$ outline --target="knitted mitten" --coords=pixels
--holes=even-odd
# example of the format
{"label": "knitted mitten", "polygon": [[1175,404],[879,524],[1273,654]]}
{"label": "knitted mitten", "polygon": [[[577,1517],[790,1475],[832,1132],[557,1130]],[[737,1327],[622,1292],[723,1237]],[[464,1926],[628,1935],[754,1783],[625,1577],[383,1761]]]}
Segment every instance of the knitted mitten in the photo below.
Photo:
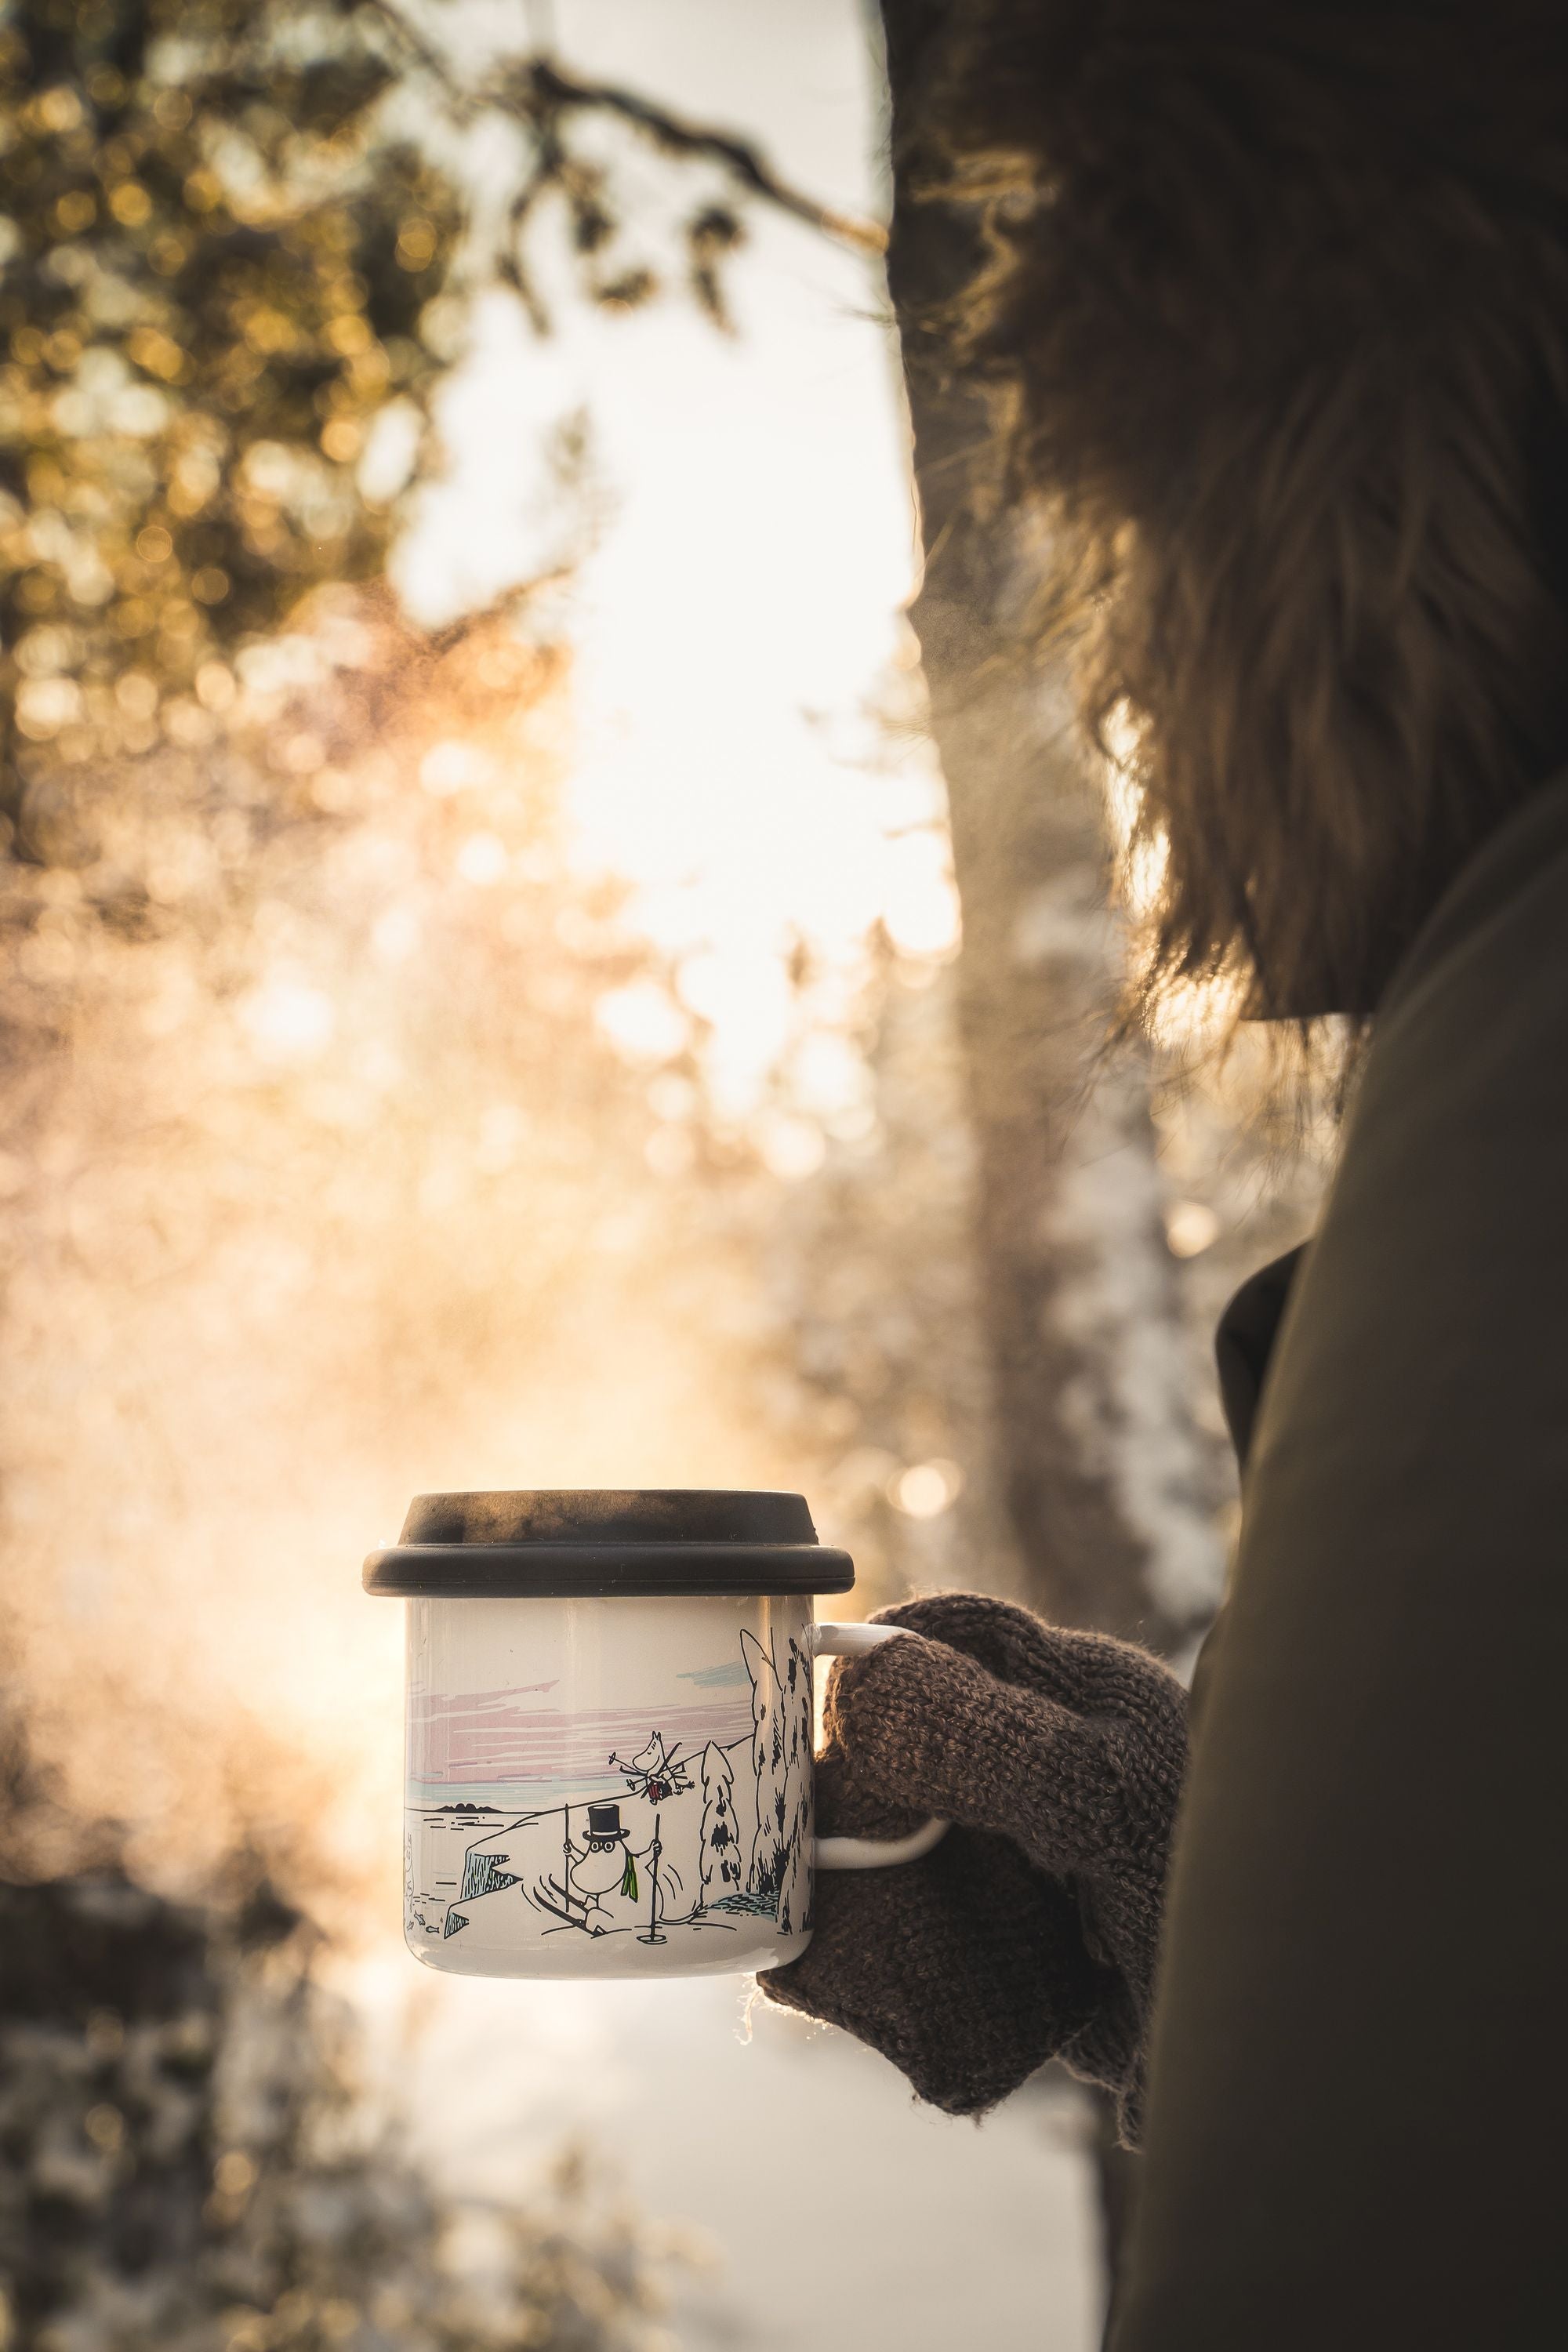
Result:
{"label": "knitted mitten", "polygon": [[819,1829],[837,1833],[900,1834],[931,1813],[956,1824],[924,1860],[891,1869],[817,1874],[814,1940],[801,1959],[758,1979],[769,1999],[843,2027],[898,2064],[921,2098],[952,2114],[980,2114],[1053,2056],[1116,2093],[1124,2140],[1135,2145],[1141,2122],[1143,2059],[1168,1851],[1185,1759],[1185,1691],[1152,1655],[1105,1636],[1054,1629],[1023,1610],[977,1595],[946,1595],[903,1604],[878,1617],[932,1638],[893,1642],[836,1666],[828,1685],[825,1753],[818,1768]]}

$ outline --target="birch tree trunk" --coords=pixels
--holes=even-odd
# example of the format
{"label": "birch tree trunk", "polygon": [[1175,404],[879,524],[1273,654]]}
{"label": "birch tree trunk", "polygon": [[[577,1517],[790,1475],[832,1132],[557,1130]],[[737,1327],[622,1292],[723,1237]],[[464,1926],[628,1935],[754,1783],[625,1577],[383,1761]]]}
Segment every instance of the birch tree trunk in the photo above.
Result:
{"label": "birch tree trunk", "polygon": [[945,150],[944,102],[967,12],[942,0],[881,0],[890,92],[893,197],[889,269],[908,393],[924,553],[923,583],[911,610],[930,697],[931,724],[946,778],[963,929],[958,1002],[978,1160],[978,1246],[1007,1505],[1035,1605],[1056,1622],[1114,1632],[1170,1650],[1211,1612],[1219,1583],[1213,1465],[1191,1419],[1192,1362],[1161,1215],[1162,1193],[1144,1069],[1135,1055],[1103,1052],[1118,985],[1118,929],[1109,910],[1109,861],[1102,791],[1074,732],[1062,677],[1032,639],[1026,614],[1044,551],[1028,518],[1009,513],[997,490],[997,392],[963,369],[952,326],[986,264],[985,210],[999,192],[973,198],[954,189]]}
{"label": "birch tree trunk", "polygon": [[[955,50],[973,23],[958,0],[880,0],[890,93],[893,198],[888,268],[908,394],[925,565],[912,612],[930,698],[931,724],[946,780],[964,936],[958,974],[959,1013],[977,1160],[977,1251],[993,1376],[998,1457],[1029,1600],[1047,1617],[1178,1650],[1213,1612],[1220,1583],[1215,1465],[1192,1419],[1194,1364],[1162,1217],[1162,1188],[1144,1066],[1129,1052],[1111,1059],[1102,1051],[1120,978],[1102,791],[1073,729],[1064,681],[1027,626],[1044,551],[1031,518],[1009,510],[997,478],[1001,389],[964,371],[954,330],[987,265],[986,210],[1004,192],[967,193],[949,167],[945,133]],[[1089,2147],[1096,2175],[1110,2305],[1139,2168],[1118,2146],[1108,2101],[1089,2098]]]}

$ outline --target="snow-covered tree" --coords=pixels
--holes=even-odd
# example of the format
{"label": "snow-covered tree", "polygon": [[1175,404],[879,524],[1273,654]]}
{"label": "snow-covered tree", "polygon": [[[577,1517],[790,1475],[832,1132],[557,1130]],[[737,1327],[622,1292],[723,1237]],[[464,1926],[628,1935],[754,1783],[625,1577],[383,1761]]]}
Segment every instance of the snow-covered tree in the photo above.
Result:
{"label": "snow-covered tree", "polygon": [[733,1805],[733,1769],[723,1748],[711,1740],[703,1750],[700,1765],[703,1806],[700,1837],[700,1910],[741,1890],[742,1868],[739,1835]]}
{"label": "snow-covered tree", "polygon": [[788,1643],[788,1661],[783,1679],[784,1812],[784,1859],[780,1885],[777,1918],[780,1930],[785,1934],[801,1932],[811,1926],[812,1854],[812,1653],[793,1637]]}
{"label": "snow-covered tree", "polygon": [[750,1894],[777,1896],[780,1928],[792,1933],[804,1926],[809,1873],[811,1705],[810,1654],[792,1640],[783,1677],[771,1651],[742,1631],[742,1650],[752,1686],[752,1756],[757,1782],[758,1821],[746,1882]]}
{"label": "snow-covered tree", "polygon": [[784,1748],[784,1711],[777,1670],[773,1656],[749,1632],[742,1631],[741,1643],[752,1690],[752,1760],[757,1788],[757,1826],[752,1847],[746,1883],[749,1894],[764,1895],[777,1893],[785,1864],[784,1836],[788,1811],[785,1787]]}
{"label": "snow-covered tree", "polygon": [[[272,1890],[253,1853],[232,1855],[216,1890],[181,1901],[137,1881],[112,1825],[77,1821],[32,1759],[0,1675],[0,2068],[6,2101],[0,2158],[0,2343],[69,2352],[515,2352],[522,2345],[574,2352],[658,2352],[670,2267],[590,2159],[569,2150],[522,2201],[503,2212],[459,2200],[414,2155],[406,2119],[383,2103],[353,2011],[321,1980],[321,1934]],[[485,2294],[478,2295],[461,2255],[480,2232],[489,2243]]]}

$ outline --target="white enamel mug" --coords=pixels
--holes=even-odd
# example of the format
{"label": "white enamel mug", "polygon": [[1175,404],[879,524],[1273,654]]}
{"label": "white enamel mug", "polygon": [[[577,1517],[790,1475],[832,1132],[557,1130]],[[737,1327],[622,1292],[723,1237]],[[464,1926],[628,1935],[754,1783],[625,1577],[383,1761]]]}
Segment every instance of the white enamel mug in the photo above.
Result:
{"label": "white enamel mug", "polygon": [[815,1595],[852,1586],[849,1556],[819,1545],[804,1496],[750,1489],[434,1494],[415,1498],[398,1544],[365,1561],[365,1589],[407,1599],[405,1934],[417,1959],[449,1973],[510,1978],[612,1978],[754,1972],[797,1958],[811,1937],[815,1869],[896,1866],[929,1853],[947,1826],[933,1820],[902,1840],[815,1837],[812,1660],[860,1654],[886,1638],[921,1638],[894,1627],[815,1622]]}

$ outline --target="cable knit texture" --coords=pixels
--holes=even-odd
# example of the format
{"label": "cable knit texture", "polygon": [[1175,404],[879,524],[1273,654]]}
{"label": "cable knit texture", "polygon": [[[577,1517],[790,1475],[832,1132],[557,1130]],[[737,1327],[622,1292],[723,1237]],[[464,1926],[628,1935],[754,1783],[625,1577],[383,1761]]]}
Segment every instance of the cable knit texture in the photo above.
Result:
{"label": "cable knit texture", "polygon": [[905,1603],[878,1616],[930,1638],[885,1643],[860,1660],[838,1662],[828,1683],[825,1750],[818,1768],[819,1829],[829,1833],[898,1834],[933,1812],[956,1824],[931,1853],[917,1864],[868,1872],[817,1874],[816,1934],[802,1959],[759,1978],[768,1999],[843,2027],[899,2065],[921,2098],[956,2116],[984,2113],[1051,2057],[1116,2094],[1124,2140],[1136,2146],[1142,2121],[1144,2054],[1169,1848],[1185,1761],[1185,1691],[1153,1656],[1110,1638],[1053,1628],[1022,1609],[978,1595],[949,1594]]}

